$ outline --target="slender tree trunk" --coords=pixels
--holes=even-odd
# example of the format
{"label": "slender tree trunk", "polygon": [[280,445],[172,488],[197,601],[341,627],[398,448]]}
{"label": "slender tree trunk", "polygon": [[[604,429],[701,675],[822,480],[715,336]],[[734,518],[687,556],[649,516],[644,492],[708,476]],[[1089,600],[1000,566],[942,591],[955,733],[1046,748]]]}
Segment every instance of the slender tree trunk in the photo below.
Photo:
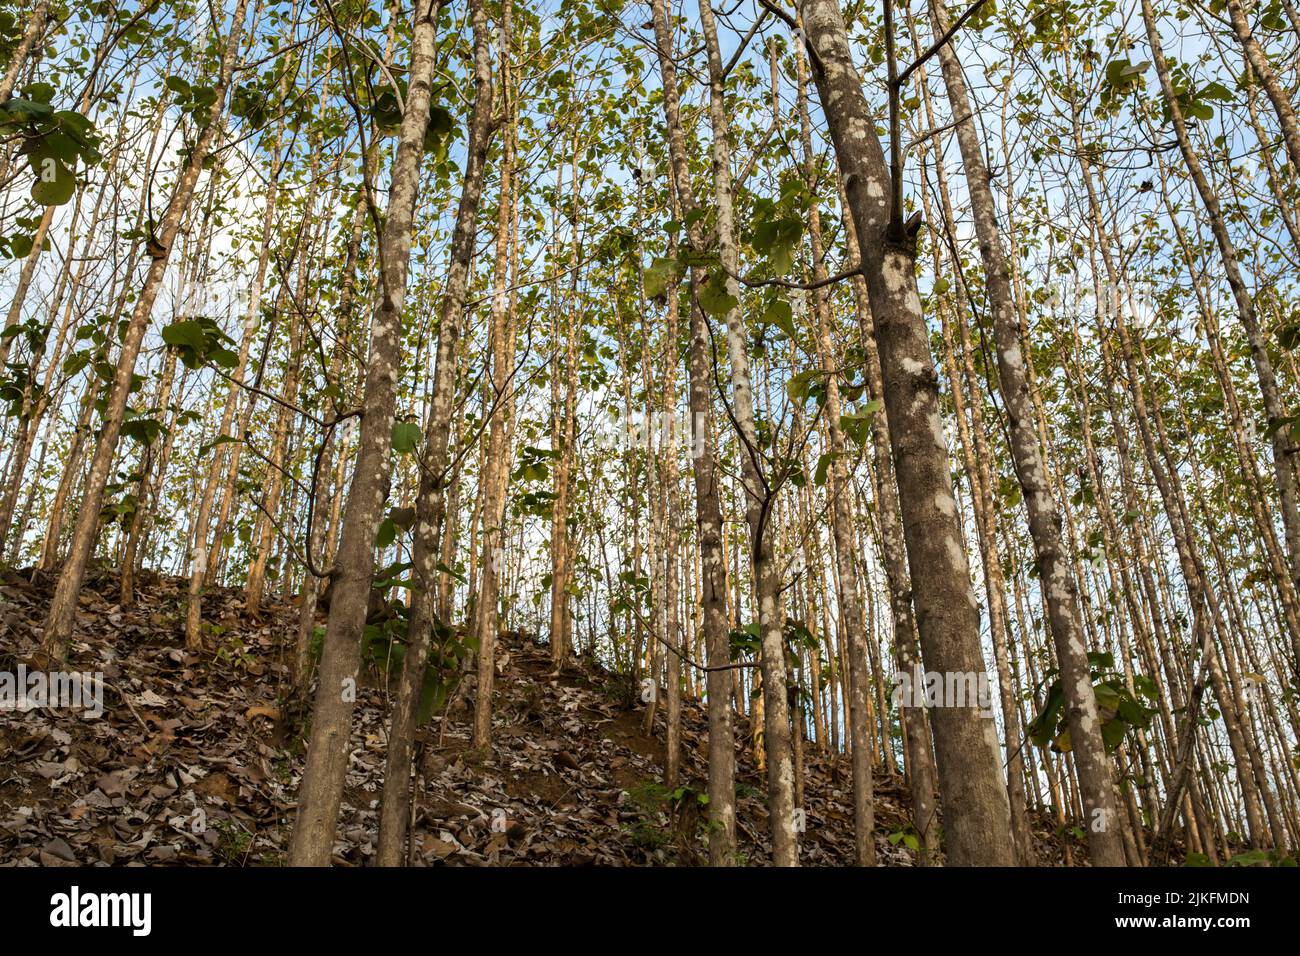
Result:
{"label": "slender tree trunk", "polygon": [[[50,205],[44,207],[36,229],[32,236],[32,245],[25,258],[23,266],[8,309],[3,329],[7,330],[21,322],[23,307],[35,273],[57,206]],[[2,336],[0,340],[0,368],[8,361],[9,352],[16,336]]]}
{"label": "slender tree trunk", "polygon": [[[847,631],[849,691],[849,729],[853,745],[851,760],[853,784],[855,831],[855,862],[861,866],[875,866],[872,760],[874,747],[868,723],[867,624],[858,572],[854,535],[850,478],[846,462],[848,452],[840,422],[844,411],[840,395],[838,359],[833,348],[829,304],[822,289],[812,291],[812,321],[818,360],[825,375],[826,393],[824,424],[830,461],[827,492],[831,505],[830,523],[836,559],[840,619]],[[804,50],[796,48],[798,99],[805,177],[810,190],[815,188],[816,162],[812,150],[811,120],[808,113]],[[808,214],[814,284],[826,281],[820,211],[815,197]]]}
{"label": "slender tree trunk", "polygon": [[29,14],[20,40],[14,48],[2,79],[0,79],[0,104],[7,102],[10,98],[25,67],[32,50],[44,33],[51,0],[39,0],[36,5]]}
{"label": "slender tree trunk", "polygon": [[[1240,0],[1226,0],[1226,6],[1233,32],[1242,47],[1245,56],[1256,77],[1276,111],[1292,170],[1300,172],[1300,127],[1293,102],[1294,92],[1285,90],[1263,49],[1254,35]],[[1149,37],[1154,29],[1154,18],[1149,1],[1143,4],[1143,18],[1147,22]],[[1163,53],[1160,53],[1156,65],[1158,73],[1164,71],[1161,77],[1162,89],[1167,84],[1167,68],[1162,66]],[[1159,43],[1158,34],[1152,48]]]}
{"label": "slender tree trunk", "polygon": [[[1078,601],[1078,587],[1064,549],[1059,508],[1051,489],[1036,433],[1010,278],[987,168],[961,66],[951,44],[944,43],[939,50],[942,73],[953,112],[982,261],[996,347],[998,373],[1010,431],[1009,444],[1025,504],[1064,693],[1064,708],[1085,811],[1085,825],[1093,865],[1120,866],[1125,864],[1120,823],[1115,806],[1109,759],[1101,734],[1101,723],[1094,693]],[[949,31],[950,22],[942,0],[930,0],[932,27],[937,42]]]}
{"label": "slender tree trunk", "polygon": [[374,539],[389,490],[396,383],[400,358],[401,316],[405,299],[414,215],[425,136],[429,118],[439,0],[416,0],[412,25],[409,85],[392,169],[388,209],[382,235],[381,297],[373,321],[356,467],[344,515],[341,539],[331,579],[332,593],[305,767],[299,789],[298,810],[288,861],[295,866],[329,864],[348,763],[349,741],[362,634],[375,565]]}
{"label": "slender tree trunk", "polygon": [[[414,584],[408,629],[409,643],[397,689],[389,732],[389,747],[385,767],[385,789],[381,808],[378,862],[382,865],[397,865],[402,859],[409,821],[411,756],[420,690],[429,653],[438,575],[440,524],[455,387],[459,338],[475,249],[477,219],[490,140],[493,128],[493,94],[487,17],[482,0],[473,0],[470,11],[474,38],[475,96],[470,118],[465,174],[451,245],[450,260],[439,318],[439,337],[432,396],[417,498],[412,559]],[[480,655],[492,655],[492,633],[488,643],[479,648]],[[432,46],[432,14],[429,41]]]}
{"label": "slender tree trunk", "polygon": [[[124,607],[134,604],[135,573],[139,544],[149,508],[150,489],[154,486],[152,481],[156,462],[160,473],[165,467],[160,459],[165,458],[166,450],[161,454],[156,454],[153,445],[149,444],[143,450],[140,467],[140,477],[136,484],[136,501],[120,566],[119,601]],[[170,353],[165,360],[163,374],[159,387],[158,409],[160,415],[165,416],[170,405],[175,373],[176,356]],[[160,485],[164,476],[160,474],[157,479]],[[167,440],[171,439],[170,428]]]}
{"label": "slender tree trunk", "polygon": [[478,638],[478,687],[474,709],[473,744],[480,751],[492,748],[493,689],[495,673],[495,653],[482,651],[493,646],[499,629],[499,588],[504,552],[503,528],[510,461],[506,446],[507,414],[504,406],[508,403],[515,356],[514,343],[507,338],[513,326],[508,290],[514,266],[511,241],[515,214],[515,178],[514,107],[511,68],[511,27],[512,3],[508,0],[503,5],[499,42],[501,114],[506,118],[500,173],[494,278],[489,332],[492,361],[491,389],[485,397],[491,409],[481,480],[483,500],[483,527],[481,569],[475,604],[475,632]]}
{"label": "slender tree trunk", "polygon": [[55,660],[65,660],[73,629],[76,606],[84,572],[98,532],[101,505],[133,379],[136,360],[160,288],[179,224],[194,194],[195,186],[219,129],[227,92],[236,64],[249,0],[237,0],[214,91],[215,98],[205,118],[205,124],[183,166],[175,191],[161,219],[147,275],[128,322],[105,411],[101,429],[73,539],[51,603],[44,630],[45,649]]}
{"label": "slender tree trunk", "polygon": [[[920,664],[901,512],[889,439],[888,412],[883,406],[883,380],[866,283],[860,274],[851,279],[869,399],[881,403],[871,430],[877,510],[880,527],[880,552],[889,591],[895,653],[899,679],[914,680]],[[922,866],[934,862],[930,854],[936,846],[938,829],[937,774],[929,719],[924,708],[904,705],[899,707],[905,739],[907,769],[913,805],[913,822],[919,842],[918,861]],[[847,252],[851,261],[862,262],[856,230],[846,199],[840,196]]]}
{"label": "slender tree trunk", "polygon": [[[778,570],[773,559],[766,495],[771,492],[761,474],[747,357],[737,353],[733,326],[740,318],[728,316],[728,354],[731,361],[732,407],[741,444],[742,474],[751,533],[750,545],[758,607],[764,694],[764,742],[774,863],[779,866],[798,865],[798,846],[795,834],[789,710],[786,689],[784,638],[778,602]],[[711,423],[713,348],[706,318],[695,293],[703,279],[700,269],[691,269],[691,343],[689,361],[691,429],[701,553],[705,579],[705,644],[712,650],[728,643],[725,627],[725,568],[721,546],[721,517]],[[653,20],[663,86],[673,186],[687,220],[690,248],[699,251],[706,245],[699,219],[690,215],[696,208],[680,115],[676,68],[671,54],[672,38],[664,0],[652,0]],[[723,173],[715,152],[714,175]],[[732,296],[737,298],[734,278],[728,278]],[[741,354],[746,336],[741,326]]]}
{"label": "slender tree trunk", "polygon": [[[575,127],[572,151],[572,268],[569,306],[570,314],[564,322],[564,363],[563,370],[564,396],[561,408],[552,408],[560,417],[555,434],[559,439],[558,446],[552,449],[560,454],[555,469],[555,498],[553,502],[550,543],[552,563],[550,640],[553,665],[559,670],[570,651],[571,635],[569,625],[571,560],[569,533],[573,473],[576,453],[576,329],[580,325],[579,280],[581,269],[581,190],[578,131]],[[668,764],[671,769],[675,753],[670,746]]]}

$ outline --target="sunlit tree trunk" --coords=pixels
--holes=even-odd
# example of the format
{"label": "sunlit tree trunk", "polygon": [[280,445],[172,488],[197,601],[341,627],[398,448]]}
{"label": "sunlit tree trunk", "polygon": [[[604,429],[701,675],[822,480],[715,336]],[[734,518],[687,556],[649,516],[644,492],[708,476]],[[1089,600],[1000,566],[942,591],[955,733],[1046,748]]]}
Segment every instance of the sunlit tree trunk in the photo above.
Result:
{"label": "sunlit tree trunk", "polygon": [[[845,461],[849,454],[840,423],[844,410],[840,394],[840,368],[832,340],[830,307],[821,288],[812,291],[812,323],[818,361],[825,376],[824,447],[831,458],[827,474],[832,540],[835,549],[840,620],[847,631],[849,703],[848,729],[852,737],[852,767],[855,831],[855,861],[862,866],[875,866],[872,762],[874,747],[868,723],[868,634],[854,540],[850,475]],[[807,97],[803,49],[797,49],[798,99],[805,178],[811,190],[817,174]],[[808,214],[813,283],[819,284],[827,281],[820,213],[815,197]]]}
{"label": "sunlit tree trunk", "polygon": [[[449,265],[439,315],[439,335],[433,390],[425,436],[416,506],[412,567],[414,583],[408,630],[409,643],[394,699],[385,772],[385,789],[381,808],[378,859],[381,865],[398,865],[402,859],[409,817],[411,759],[417,710],[433,627],[440,623],[434,617],[444,491],[455,388],[459,339],[475,250],[477,220],[491,135],[494,128],[494,99],[487,17],[482,0],[474,0],[470,7],[474,41],[474,100],[469,122],[466,165],[451,246]],[[428,35],[421,34],[420,69],[412,68],[412,75],[428,78],[432,65],[434,10],[426,15]],[[410,219],[403,228],[409,249]],[[423,108],[427,121],[427,84]],[[360,458],[355,474],[363,474]],[[346,545],[346,536],[340,544],[341,553]],[[479,654],[492,653],[481,646]],[[418,137],[423,139],[423,122]]]}
{"label": "sunlit tree trunk", "polygon": [[[1085,824],[1092,860],[1096,865],[1122,866],[1125,862],[1108,757],[1101,735],[1101,723],[1093,690],[1079,604],[1078,587],[1065,552],[1058,504],[1051,490],[1036,431],[1010,278],[987,167],[959,60],[950,43],[938,49],[943,78],[956,122],[956,130],[977,234],[996,349],[998,374],[1008,423],[1010,451],[1025,504],[1065,698],[1064,708],[1084,804]],[[942,0],[930,0],[932,27],[937,43],[949,30],[950,22]]]}
{"label": "sunlit tree trunk", "polygon": [[[728,320],[727,350],[731,365],[732,410],[742,447],[740,452],[751,534],[750,549],[757,597],[765,703],[764,732],[770,826],[772,830],[774,863],[779,866],[798,865],[798,847],[794,826],[793,778],[782,622],[778,601],[778,572],[772,555],[770,517],[763,500],[770,491],[762,474],[753,416],[753,404],[743,327],[739,327],[740,349],[735,341],[738,316]],[[712,650],[727,642],[724,613],[725,569],[721,547],[721,517],[710,410],[713,381],[711,335],[696,293],[703,276],[700,269],[691,269],[691,342],[689,363],[692,454],[697,494],[697,519],[705,578],[705,644]],[[676,67],[671,56],[673,44],[664,0],[653,0],[652,11],[663,88],[673,186],[687,221],[691,249],[704,249],[703,226],[691,214],[696,207],[680,114]],[[715,151],[713,170],[715,177],[724,172]],[[733,296],[737,297],[735,278],[726,280]],[[719,235],[735,230],[720,223]]]}
{"label": "sunlit tree trunk", "polygon": [[[857,230],[881,363],[883,386],[909,562],[913,579],[924,576],[928,586],[913,593],[925,667],[946,674],[983,675],[984,669],[979,640],[978,613],[961,534],[939,410],[938,381],[916,283],[916,230],[890,218],[891,179],[850,52],[845,27],[835,0],[806,0],[799,6],[817,86],[844,181],[849,208]],[[974,706],[936,708],[931,712],[950,863],[956,865],[1011,865],[1014,861],[1009,810],[993,721]]]}
{"label": "sunlit tree trunk", "polygon": [[396,153],[392,162],[389,202],[381,240],[381,292],[373,323],[356,462],[331,581],[332,593],[306,759],[298,796],[298,809],[288,860],[294,866],[329,864],[348,761],[349,742],[362,635],[375,563],[374,540],[389,489],[396,383],[400,358],[401,325],[420,169],[429,118],[439,0],[416,0],[412,24],[409,82]]}
{"label": "sunlit tree trunk", "polygon": [[131,387],[137,357],[161,285],[181,218],[190,204],[206,158],[219,131],[227,92],[236,64],[249,0],[237,0],[214,87],[215,98],[209,109],[203,127],[182,168],[173,196],[162,216],[154,238],[150,266],[128,323],[105,410],[104,418],[71,545],[54,594],[44,628],[44,648],[54,659],[65,660],[72,634],[78,594],[99,526],[100,509]]}

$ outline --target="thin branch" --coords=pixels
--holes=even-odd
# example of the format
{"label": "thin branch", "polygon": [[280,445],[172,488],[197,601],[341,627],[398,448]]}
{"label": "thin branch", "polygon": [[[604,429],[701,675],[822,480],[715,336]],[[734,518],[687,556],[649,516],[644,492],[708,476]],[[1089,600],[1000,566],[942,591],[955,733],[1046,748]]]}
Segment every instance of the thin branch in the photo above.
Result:
{"label": "thin branch", "polygon": [[952,39],[964,24],[982,8],[986,0],[975,0],[975,2],[962,13],[949,29],[900,74],[889,82],[896,90],[906,83],[910,76]]}

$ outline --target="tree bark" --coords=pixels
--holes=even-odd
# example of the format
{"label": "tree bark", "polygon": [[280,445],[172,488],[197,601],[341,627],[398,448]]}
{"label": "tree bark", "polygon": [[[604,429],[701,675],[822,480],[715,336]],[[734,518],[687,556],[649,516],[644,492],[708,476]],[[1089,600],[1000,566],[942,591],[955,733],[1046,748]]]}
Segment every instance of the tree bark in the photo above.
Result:
{"label": "tree bark", "polygon": [[[1019,324],[990,179],[960,63],[950,43],[943,43],[938,51],[942,73],[956,123],[956,136],[960,148],[982,262],[996,348],[999,379],[1010,432],[1009,442],[1016,474],[1022,491],[1064,694],[1064,708],[1085,811],[1085,826],[1093,865],[1122,866],[1125,862],[1108,755],[1101,734],[1101,722],[1093,689],[1079,605],[1078,588],[1063,545],[1060,510],[1051,488],[1035,430]],[[930,0],[933,33],[937,43],[949,31],[950,21],[942,0]]]}
{"label": "tree bark", "polygon": [[[863,252],[863,265],[882,367],[883,387],[912,579],[925,578],[927,587],[913,594],[925,665],[930,670],[976,678],[985,672],[980,646],[977,608],[958,519],[938,401],[938,381],[916,283],[915,229],[890,224],[891,179],[849,49],[845,25],[835,0],[804,0],[799,9],[813,61],[813,73],[845,184],[845,190]],[[967,706],[934,708],[931,712],[951,865],[1010,865],[1014,863],[1008,803],[998,757],[998,744],[993,720],[968,701]]]}
{"label": "tree bark", "polygon": [[388,209],[382,235],[381,296],[373,322],[356,467],[343,518],[342,533],[331,582],[333,594],[324,641],[307,755],[299,790],[298,811],[289,853],[290,866],[328,865],[348,763],[349,742],[362,635],[375,564],[374,540],[389,489],[396,383],[400,358],[401,316],[405,299],[414,215],[425,136],[429,118],[439,0],[416,0],[412,25],[410,80],[392,169]]}
{"label": "tree bark", "polygon": [[[750,547],[758,609],[764,696],[764,742],[774,863],[779,866],[798,866],[798,846],[794,828],[793,774],[782,624],[778,601],[778,571],[773,560],[766,495],[769,490],[760,470],[747,357],[738,354],[729,316],[728,351],[731,366],[732,408],[742,445],[740,453],[751,535]],[[691,338],[689,364],[692,452],[695,479],[702,568],[704,572],[705,644],[712,650],[729,643],[725,623],[725,566],[721,546],[721,516],[711,421],[713,352],[708,322],[695,293],[704,277],[700,268],[691,269]],[[687,222],[696,206],[681,123],[676,67],[672,57],[672,39],[664,0],[653,0],[653,21],[663,86],[673,187]],[[706,239],[697,217],[687,229],[691,249],[703,252]],[[737,298],[734,278],[728,278],[730,293]],[[714,175],[721,173],[715,153]],[[740,329],[742,348],[746,337]]]}
{"label": "tree bark", "polygon": [[[439,336],[432,397],[420,473],[412,559],[414,584],[408,630],[408,647],[394,700],[385,770],[385,789],[381,808],[378,862],[382,865],[397,865],[402,861],[409,816],[411,754],[421,685],[429,652],[437,592],[441,513],[443,506],[447,451],[452,417],[459,339],[476,242],[478,213],[493,122],[493,93],[487,17],[482,0],[474,0],[470,8],[474,39],[475,95],[469,125],[466,166],[451,246],[449,265],[439,319]],[[479,647],[479,655],[492,653],[490,644]]]}

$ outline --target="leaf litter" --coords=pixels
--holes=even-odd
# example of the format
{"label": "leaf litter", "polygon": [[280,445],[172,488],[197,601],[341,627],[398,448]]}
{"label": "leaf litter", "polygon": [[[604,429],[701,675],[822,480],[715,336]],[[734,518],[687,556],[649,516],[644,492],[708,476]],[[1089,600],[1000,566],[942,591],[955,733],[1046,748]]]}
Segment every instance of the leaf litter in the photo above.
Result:
{"label": "leaf litter", "polygon": [[[104,674],[103,716],[51,708],[0,711],[0,866],[139,865],[251,866],[285,863],[305,747],[305,712],[292,701],[289,665],[299,617],[295,604],[268,600],[257,617],[245,614],[241,589],[212,588],[203,605],[211,634],[202,653],[184,649],[185,579],[141,574],[134,605],[122,607],[115,573],[94,569],[83,587],[68,670]],[[693,865],[707,862],[707,718],[699,702],[683,699],[682,784],[672,792],[662,785],[664,717],[656,715],[654,737],[643,734],[644,707],[630,682],[585,655],[555,673],[548,647],[518,632],[502,632],[494,699],[494,755],[483,760],[470,747],[474,674],[467,674],[460,693],[417,733],[411,859],[414,865]],[[371,670],[359,675],[349,766],[333,855],[335,865],[364,866],[374,861],[383,778],[390,679]],[[852,794],[847,757],[822,754],[805,743],[802,864],[849,865],[853,854]],[[0,671],[41,664],[40,634],[53,583],[29,572],[0,572]],[[755,764],[748,720],[737,714],[737,863],[763,866],[771,861],[763,776]],[[898,836],[910,823],[905,783],[875,768],[876,851],[880,865],[914,865],[914,854]],[[1062,838],[1041,818],[1037,827],[1039,861],[1060,863]]]}

